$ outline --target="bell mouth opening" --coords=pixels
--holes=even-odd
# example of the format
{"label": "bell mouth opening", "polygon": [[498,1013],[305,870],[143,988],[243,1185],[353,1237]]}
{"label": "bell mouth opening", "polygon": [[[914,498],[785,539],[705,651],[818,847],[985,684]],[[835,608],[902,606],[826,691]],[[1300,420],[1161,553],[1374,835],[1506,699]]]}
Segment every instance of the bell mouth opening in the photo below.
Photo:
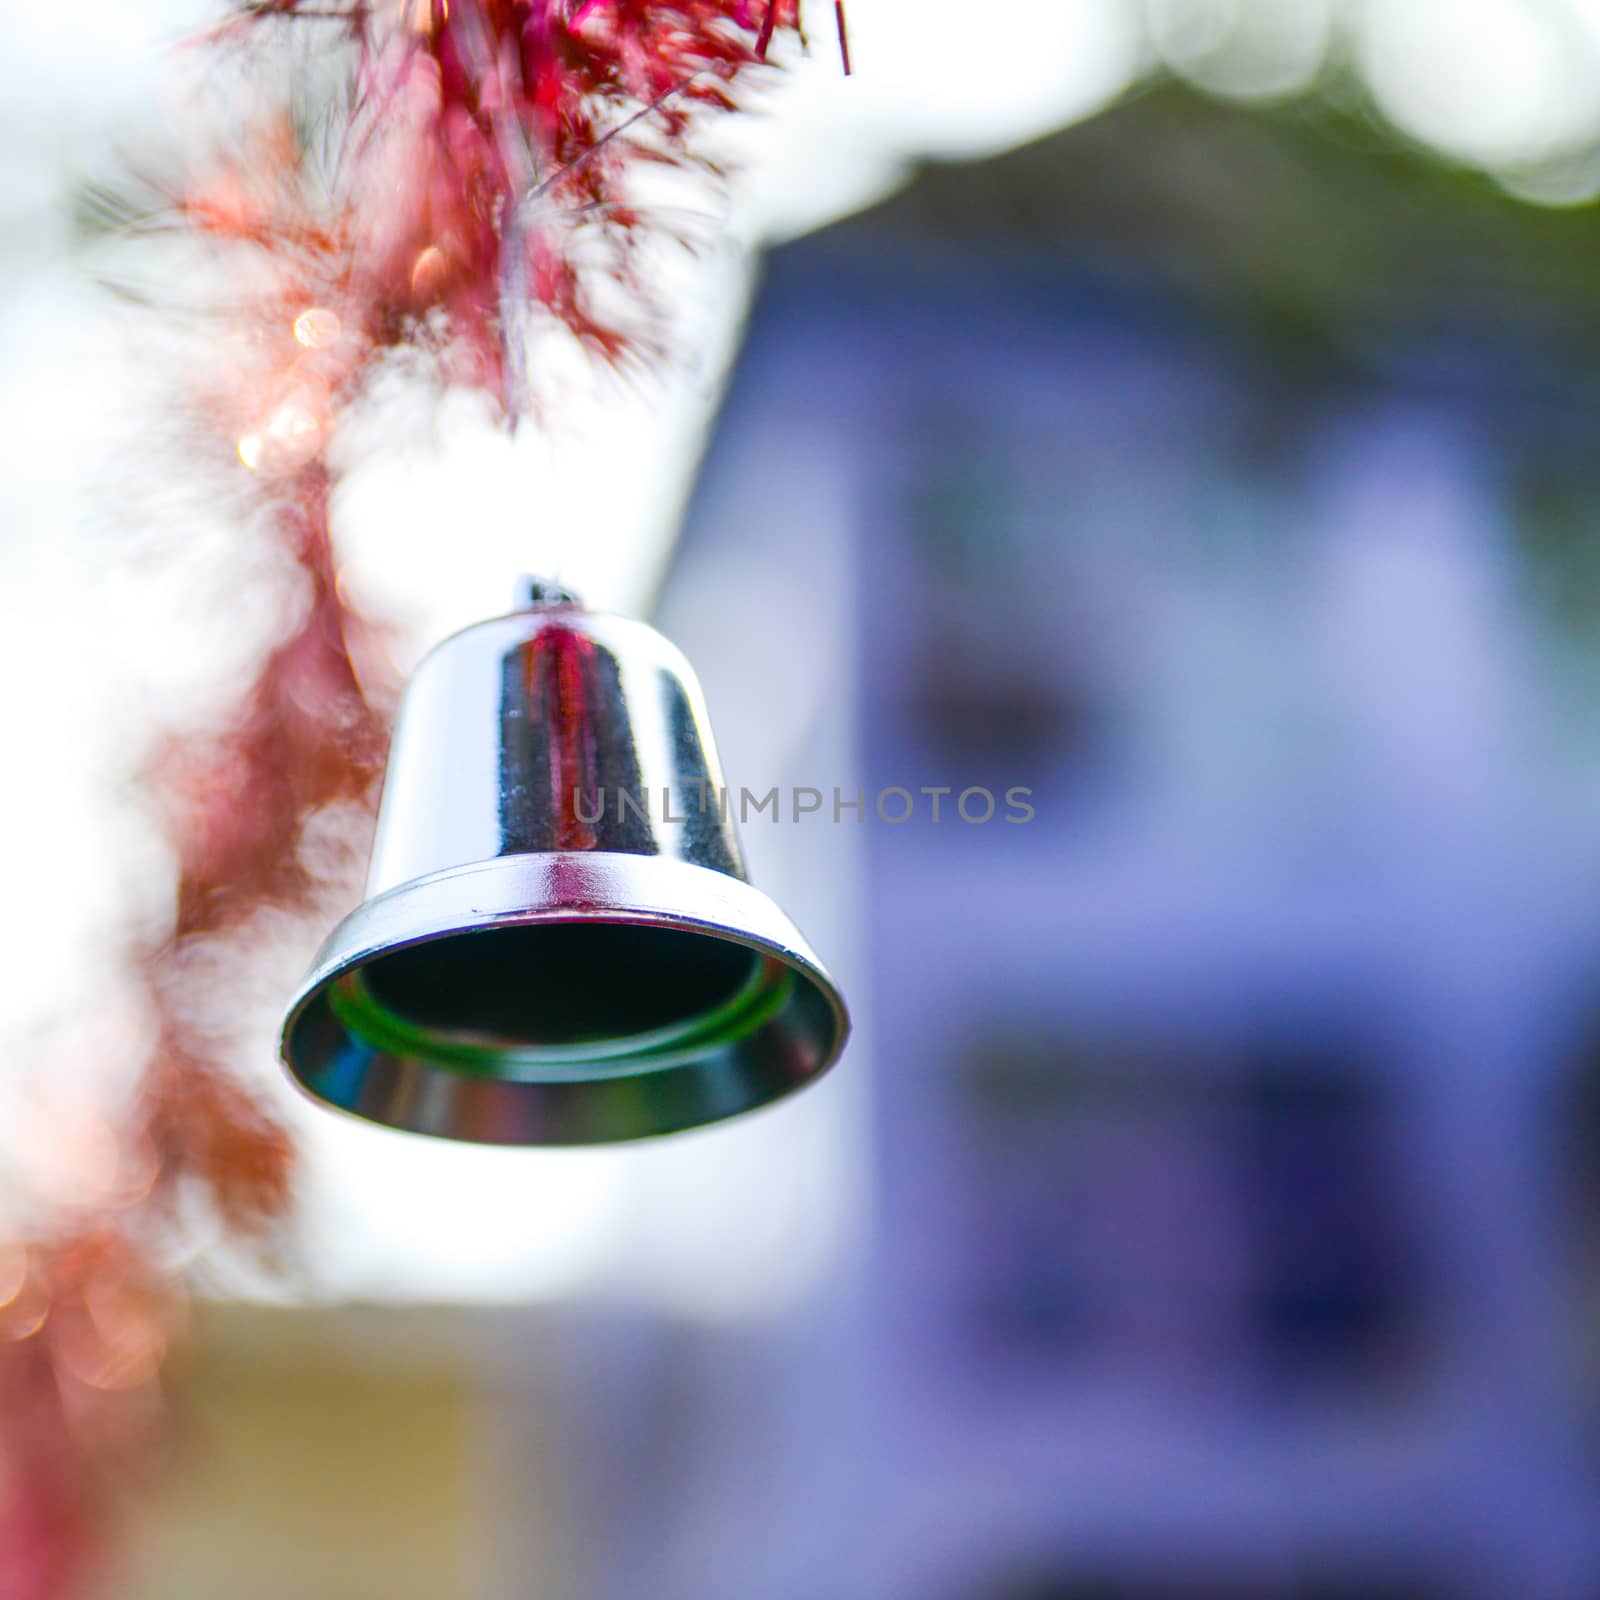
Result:
{"label": "bell mouth opening", "polygon": [[717,1123],[787,1097],[826,1071],[842,1050],[849,1024],[837,991],[782,913],[743,880],[687,862],[597,851],[497,858],[411,882],[367,900],[336,929],[286,1015],[279,1048],[292,1080],[319,1104],[403,1132],[498,1146],[575,1146],[650,1138]]}
{"label": "bell mouth opening", "polygon": [[329,997],[334,1013],[351,1035],[376,1048],[396,1052],[448,1072],[513,1081],[577,1081],[660,1070],[685,1056],[750,1031],[782,1006],[793,977],[782,963],[742,944],[691,929],[649,924],[551,922],[482,929],[416,944],[366,962],[337,980]]}

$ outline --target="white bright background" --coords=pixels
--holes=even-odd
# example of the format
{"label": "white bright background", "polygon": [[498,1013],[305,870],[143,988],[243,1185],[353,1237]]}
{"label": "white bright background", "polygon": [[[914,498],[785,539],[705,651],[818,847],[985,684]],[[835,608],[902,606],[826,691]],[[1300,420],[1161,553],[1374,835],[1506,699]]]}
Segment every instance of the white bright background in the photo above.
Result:
{"label": "white bright background", "polygon": [[[681,277],[686,348],[697,353],[675,375],[637,390],[569,374],[559,414],[509,440],[472,403],[447,401],[420,426],[402,410],[375,406],[342,438],[336,524],[358,597],[406,626],[412,656],[448,631],[504,609],[516,573],[555,572],[597,605],[643,609],[663,572],[704,429],[748,299],[751,250],[872,202],[919,156],[981,156],[1094,113],[1143,76],[1166,67],[1225,97],[1286,97],[1305,90],[1335,58],[1352,64],[1396,127],[1545,204],[1583,204],[1600,192],[1600,0],[1010,0],[850,0],[855,77],[840,77],[829,6],[812,18],[813,53],[718,138],[744,169],[730,196],[703,198],[726,244]],[[189,0],[33,0],[8,14],[0,129],[0,662],[7,758],[0,813],[8,892],[0,934],[0,1092],[12,1204],[68,1200],[84,1169],[57,1156],[94,1142],[72,1109],[87,1084],[116,1085],[140,1019],[120,989],[118,946],[130,925],[160,925],[171,868],[127,781],[149,735],[148,711],[226,703],[271,637],[275,576],[219,506],[208,515],[172,488],[171,539],[151,538],[151,482],[183,468],[131,318],[69,251],[67,198],[80,175],[113,171],[111,150],[158,127],[173,91],[161,51],[215,13]],[[702,1315],[740,1314],[802,1289],[846,1236],[861,1190],[851,1095],[646,1150],[518,1154],[426,1144],[322,1117],[283,1099],[307,1147],[308,1280],[320,1294],[509,1299],[613,1286]],[[267,1082],[274,1011],[303,951],[279,971],[264,963],[238,1025]]]}

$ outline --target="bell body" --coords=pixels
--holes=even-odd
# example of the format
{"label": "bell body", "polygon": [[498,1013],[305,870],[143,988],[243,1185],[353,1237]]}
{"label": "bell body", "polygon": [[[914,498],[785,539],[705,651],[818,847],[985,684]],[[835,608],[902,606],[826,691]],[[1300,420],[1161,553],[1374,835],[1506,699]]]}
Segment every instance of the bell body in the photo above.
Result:
{"label": "bell body", "polygon": [[446,641],[423,662],[408,690],[394,737],[366,891],[369,898],[463,863],[520,855],[595,850],[682,861],[741,878],[745,875],[737,840],[717,801],[724,787],[701,691],[685,658],[654,629],[630,619],[559,606],[533,609],[482,623]]}
{"label": "bell body", "polygon": [[578,1144],[644,1137],[716,1121],[774,1100],[814,1079],[838,1057],[849,1026],[840,994],[791,922],[747,881],[701,692],[683,656],[648,625],[564,603],[543,603],[470,628],[439,645],[418,668],[396,723],[364,903],[333,932],[289,1009],[281,1055],[295,1081],[321,1102],[396,1128],[492,1144]]}

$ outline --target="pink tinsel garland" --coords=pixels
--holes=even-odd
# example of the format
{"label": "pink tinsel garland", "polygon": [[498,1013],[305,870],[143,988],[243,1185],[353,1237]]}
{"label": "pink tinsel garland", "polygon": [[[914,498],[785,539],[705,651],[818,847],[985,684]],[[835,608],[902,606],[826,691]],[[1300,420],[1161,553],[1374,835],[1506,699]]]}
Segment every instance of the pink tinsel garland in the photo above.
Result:
{"label": "pink tinsel garland", "polygon": [[[310,159],[288,99],[217,140],[171,200],[178,222],[196,238],[249,256],[249,368],[230,357],[204,384],[203,409],[312,588],[307,614],[270,653],[223,734],[171,739],[146,779],[167,820],[180,866],[170,933],[139,959],[155,1040],[129,1117],[116,1131],[114,1164],[140,1175],[53,1230],[0,1248],[0,1600],[66,1600],[97,1572],[120,1487],[141,1477],[162,1438],[161,1359],[182,1321],[182,1288],[156,1264],[180,1196],[202,1192],[235,1237],[265,1239],[289,1206],[293,1151],[281,1127],[228,1073],[188,1006],[185,954],[198,941],[234,935],[264,906],[304,910],[313,889],[297,853],[303,821],[321,806],[368,799],[381,764],[390,686],[363,682],[352,661],[371,626],[350,611],[337,582],[329,531],[326,445],[335,416],[360,390],[383,352],[412,344],[430,349],[450,381],[486,390],[512,416],[523,403],[521,357],[529,320],[543,317],[613,364],[641,357],[639,333],[598,308],[596,273],[632,291],[634,312],[646,297],[633,266],[647,218],[628,202],[627,175],[637,161],[694,163],[689,137],[700,118],[734,109],[737,81],[763,60],[776,29],[798,29],[797,0],[406,0],[342,5],[262,0],[237,12],[199,46],[210,51],[281,49],[291,28],[323,28],[349,55],[351,93],[331,169]],[[605,245],[581,264],[567,245],[581,227]]]}

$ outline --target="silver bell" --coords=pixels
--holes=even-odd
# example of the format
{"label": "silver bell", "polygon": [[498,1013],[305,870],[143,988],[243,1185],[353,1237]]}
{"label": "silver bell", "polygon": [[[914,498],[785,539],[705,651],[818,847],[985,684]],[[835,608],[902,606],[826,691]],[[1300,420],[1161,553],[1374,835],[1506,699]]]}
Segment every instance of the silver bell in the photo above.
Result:
{"label": "silver bell", "polygon": [[850,1025],[840,993],[790,920],[746,880],[700,688],[682,654],[645,623],[587,611],[559,592],[537,590],[528,609],[474,626],[442,643],[421,663],[405,696],[392,745],[364,903],[335,928],[289,1007],[281,1036],[281,1057],[296,1082],[318,1101],[390,1127],[468,1141],[507,1145],[571,1145],[631,1139],[708,1124],[776,1100],[818,1077],[840,1054]]}

